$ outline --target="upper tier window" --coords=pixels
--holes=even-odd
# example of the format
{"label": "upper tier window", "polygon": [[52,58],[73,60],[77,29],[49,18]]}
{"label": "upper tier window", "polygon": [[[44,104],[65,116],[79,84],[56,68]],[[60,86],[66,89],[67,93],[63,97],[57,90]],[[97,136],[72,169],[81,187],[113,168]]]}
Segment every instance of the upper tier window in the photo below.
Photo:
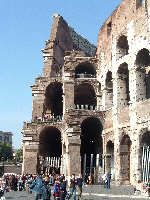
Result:
{"label": "upper tier window", "polygon": [[141,8],[139,7],[143,7],[142,6],[145,2],[145,0],[136,0],[136,9]]}

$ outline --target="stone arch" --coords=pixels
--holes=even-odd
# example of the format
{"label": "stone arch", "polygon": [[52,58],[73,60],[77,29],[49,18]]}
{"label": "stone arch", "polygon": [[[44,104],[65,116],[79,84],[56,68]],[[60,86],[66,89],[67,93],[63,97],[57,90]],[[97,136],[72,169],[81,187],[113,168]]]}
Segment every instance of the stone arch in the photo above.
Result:
{"label": "stone arch", "polygon": [[[60,172],[60,165],[61,160],[60,160],[62,153],[62,149],[61,134],[60,130],[53,126],[45,126],[41,131],[39,135],[39,147],[38,154],[41,162],[38,167],[40,172],[42,171],[44,174],[47,170],[47,173],[49,173],[51,169],[51,174],[54,169]],[[51,163],[52,161],[53,163],[53,164]]]}
{"label": "stone arch", "polygon": [[88,107],[93,106],[95,107],[97,105],[96,94],[94,89],[93,86],[88,83],[83,83],[77,86],[75,86],[74,100],[74,104],[77,105],[87,105]]}
{"label": "stone arch", "polygon": [[50,83],[47,87],[45,92],[44,109],[43,113],[45,116],[45,114],[49,115],[50,114],[55,116],[55,117],[59,115],[62,115],[63,113],[63,99],[62,95],[63,95],[62,83],[60,82],[55,81],[55,82]]}
{"label": "stone arch", "polygon": [[113,180],[114,178],[114,145],[113,141],[109,140],[106,145],[106,161],[105,159],[106,163],[105,162],[106,166],[106,170],[105,168],[106,172],[111,172]]}
{"label": "stone arch", "polygon": [[150,51],[148,49],[144,48],[140,50],[139,50],[136,56],[135,67],[136,65],[137,72],[136,70],[137,78],[137,88],[140,88],[136,90],[139,91],[139,100],[144,100],[142,99],[148,98],[146,99],[150,98]]}
{"label": "stone arch", "polygon": [[79,64],[75,67],[75,77],[78,78],[95,78],[96,76],[96,71],[95,67],[92,63],[88,62],[84,62]]}
{"label": "stone arch", "polygon": [[116,49],[117,54],[116,57],[118,59],[128,54],[129,48],[127,36],[123,35],[121,35],[118,40],[117,42]]}
{"label": "stone arch", "polygon": [[119,101],[118,103],[119,107],[123,107],[127,105],[129,103],[130,99],[129,84],[129,75],[128,64],[126,63],[122,63],[119,67],[117,72],[118,76],[118,80],[117,81],[118,85],[117,89],[118,87],[118,94],[119,98],[118,101]]}
{"label": "stone arch", "polygon": [[106,106],[107,108],[111,108],[113,104],[113,85],[112,72],[110,71],[108,71],[106,75],[105,85],[106,87],[106,98],[105,103],[106,101]]}
{"label": "stone arch", "polygon": [[81,124],[81,146],[80,150],[81,158],[81,172],[84,174],[89,174],[94,173],[94,169],[96,168],[96,160],[98,154],[99,159],[98,163],[102,168],[102,161],[101,156],[103,152],[103,148],[102,133],[103,127],[101,121],[97,118],[93,117],[89,117],[85,119],[84,119]]}
{"label": "stone arch", "polygon": [[[149,171],[150,166],[148,162],[148,157],[149,159],[150,153],[149,154],[150,148],[150,131],[145,131],[145,133],[140,136],[140,143],[139,156],[139,160],[140,160],[138,168],[139,168],[141,173],[140,176],[141,174],[141,178],[140,180],[144,181],[144,182],[149,180],[150,178],[150,169]],[[146,160],[147,162],[145,162]]]}
{"label": "stone arch", "polygon": [[143,7],[142,6],[145,2],[145,0],[136,0],[136,9],[141,8],[139,7]]}
{"label": "stone arch", "polygon": [[128,184],[130,183],[130,168],[131,160],[130,162],[131,147],[132,143],[130,139],[129,135],[124,135],[121,140],[120,145],[120,179],[121,183]]}

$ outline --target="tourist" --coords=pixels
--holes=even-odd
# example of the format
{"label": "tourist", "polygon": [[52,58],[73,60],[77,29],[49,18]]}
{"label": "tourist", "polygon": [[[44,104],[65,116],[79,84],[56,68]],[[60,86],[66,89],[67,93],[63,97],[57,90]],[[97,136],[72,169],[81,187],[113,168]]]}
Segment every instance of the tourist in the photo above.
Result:
{"label": "tourist", "polygon": [[51,190],[49,185],[44,181],[43,183],[42,190],[42,195],[41,196],[42,200],[50,200],[51,194]]}
{"label": "tourist", "polygon": [[111,173],[109,171],[106,175],[107,177],[106,188],[109,189],[110,189],[110,185],[111,177]]}
{"label": "tourist", "polygon": [[25,192],[25,183],[27,179],[25,175],[23,173],[22,178],[22,186]]}
{"label": "tourist", "polygon": [[49,183],[51,186],[54,185],[54,176],[51,174],[50,173],[49,179]]}
{"label": "tourist", "polygon": [[3,200],[5,199],[4,195],[5,185],[6,184],[4,180],[4,177],[0,177],[0,199]]}
{"label": "tourist", "polygon": [[78,196],[78,200],[80,200],[82,195],[82,191],[83,179],[81,174],[79,174],[79,177],[77,179],[77,190]]}
{"label": "tourist", "polygon": [[53,195],[55,200],[61,199],[60,198],[61,195],[60,190],[60,183],[58,177],[55,181],[54,188],[54,195]]}
{"label": "tourist", "polygon": [[30,189],[33,189],[31,190],[35,192],[35,200],[37,200],[41,198],[42,194],[43,180],[41,175],[39,173],[37,177],[34,181],[33,181],[30,187]]}
{"label": "tourist", "polygon": [[72,196],[73,194],[73,199],[76,200],[76,183],[75,174],[73,174],[71,179],[70,180],[70,187],[69,191],[70,189],[70,194],[68,199],[70,199]]}
{"label": "tourist", "polygon": [[67,183],[65,179],[65,176],[61,176],[60,179],[61,185],[60,183],[61,197],[60,199],[62,200],[65,200],[67,192],[66,187]]}
{"label": "tourist", "polygon": [[106,188],[107,178],[107,174],[105,172],[104,175],[102,177],[102,182],[104,186],[104,188]]}

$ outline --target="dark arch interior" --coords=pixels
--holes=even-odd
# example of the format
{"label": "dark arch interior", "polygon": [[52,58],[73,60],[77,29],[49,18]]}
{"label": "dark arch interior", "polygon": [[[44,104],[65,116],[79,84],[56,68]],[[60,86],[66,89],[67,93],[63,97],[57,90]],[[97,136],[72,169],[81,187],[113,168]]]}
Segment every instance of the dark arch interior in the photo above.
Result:
{"label": "dark arch interior", "polygon": [[137,55],[136,58],[136,65],[139,67],[146,67],[150,65],[150,59],[149,50],[144,48],[145,49],[140,50]]}
{"label": "dark arch interior", "polygon": [[129,49],[127,37],[125,35],[121,35],[123,36],[120,36],[117,43],[117,47],[124,49],[128,49],[127,50]]}
{"label": "dark arch interior", "polygon": [[81,129],[81,154],[97,154],[101,152],[102,152],[102,138],[101,133],[103,128],[101,122],[96,118],[88,118],[82,122]]}
{"label": "dark arch interior", "polygon": [[120,178],[122,182],[127,181],[130,183],[130,157],[131,147],[132,143],[129,136],[128,135],[124,135],[121,141],[120,146],[120,158],[121,176]]}
{"label": "dark arch interior", "polygon": [[90,85],[86,83],[85,83],[83,84],[82,84],[76,87],[75,90],[75,94],[74,101],[75,105],[95,105],[95,107],[97,103],[96,99],[96,96],[93,86]]}
{"label": "dark arch interior", "polygon": [[108,89],[111,93],[113,91],[113,87],[112,76],[112,72],[110,71],[108,71],[106,77],[106,85],[107,91]]}
{"label": "dark arch interior", "polygon": [[142,137],[141,144],[141,146],[150,146],[150,133],[149,132],[145,133]]}
{"label": "dark arch interior", "polygon": [[[93,117],[89,117],[82,122],[81,127],[81,146],[80,150],[81,156],[81,170],[82,174],[86,175],[90,173],[94,173],[94,169],[96,166],[96,156],[97,154],[101,154],[102,155],[103,148],[102,139],[101,132],[102,134],[103,127],[99,119]],[[102,166],[102,162],[101,157],[99,161],[100,166]],[[93,158],[92,156],[93,154]]]}
{"label": "dark arch interior", "polygon": [[125,35],[121,35],[123,36],[120,36],[118,40],[117,45],[118,54],[119,58],[124,56],[128,54],[129,47],[127,37]]}
{"label": "dark arch interior", "polygon": [[128,135],[124,135],[121,141],[121,145],[130,145],[131,143],[130,137]]}
{"label": "dark arch interior", "polygon": [[114,143],[113,145],[112,141],[108,141],[106,148],[107,154],[110,154],[114,153]]}
{"label": "dark arch interior", "polygon": [[143,81],[140,82],[143,84],[143,90],[146,90],[146,94],[145,96],[148,100],[150,97],[150,72],[149,68],[150,64],[150,59],[149,50],[144,48],[145,49],[140,50],[137,55],[136,58],[136,64],[138,71],[137,69],[137,73],[141,73],[140,77],[141,76],[143,77]]}
{"label": "dark arch interior", "polygon": [[57,128],[53,127],[48,127],[44,129],[43,129],[41,133],[40,132],[39,143],[39,154],[40,156],[49,157],[60,157],[62,153],[61,135],[60,131]]}
{"label": "dark arch interior", "polygon": [[[125,81],[125,90],[122,91],[126,91],[127,98],[126,99],[128,103],[130,100],[129,85],[129,72],[127,63],[122,63],[124,64],[121,64],[118,70],[119,78],[123,81]],[[122,96],[121,98],[123,98]]]}
{"label": "dark arch interior", "polygon": [[112,141],[108,141],[106,147],[106,151],[105,166],[105,170],[106,172],[110,172],[112,175],[112,180],[114,177],[114,143]]}
{"label": "dark arch interior", "polygon": [[78,65],[75,69],[75,75],[77,78],[79,74],[84,74],[96,76],[96,71],[94,66],[93,65],[93,64],[86,62],[84,63],[82,63]]}
{"label": "dark arch interior", "polygon": [[56,82],[54,82],[50,84],[47,88],[45,94],[45,114],[48,109],[51,113],[52,114],[54,114],[54,116],[62,115],[63,109],[63,98],[62,96],[63,92],[62,87],[62,83]]}

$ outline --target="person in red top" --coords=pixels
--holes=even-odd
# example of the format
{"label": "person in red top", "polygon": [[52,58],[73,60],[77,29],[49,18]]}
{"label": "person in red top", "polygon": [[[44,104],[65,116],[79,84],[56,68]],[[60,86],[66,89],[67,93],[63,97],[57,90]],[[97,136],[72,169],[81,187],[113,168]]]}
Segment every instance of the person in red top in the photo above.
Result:
{"label": "person in red top", "polygon": [[25,191],[25,185],[26,177],[23,173],[22,178],[22,186]]}
{"label": "person in red top", "polygon": [[54,198],[55,200],[60,199],[61,193],[60,187],[60,183],[58,179],[56,179],[54,186]]}

